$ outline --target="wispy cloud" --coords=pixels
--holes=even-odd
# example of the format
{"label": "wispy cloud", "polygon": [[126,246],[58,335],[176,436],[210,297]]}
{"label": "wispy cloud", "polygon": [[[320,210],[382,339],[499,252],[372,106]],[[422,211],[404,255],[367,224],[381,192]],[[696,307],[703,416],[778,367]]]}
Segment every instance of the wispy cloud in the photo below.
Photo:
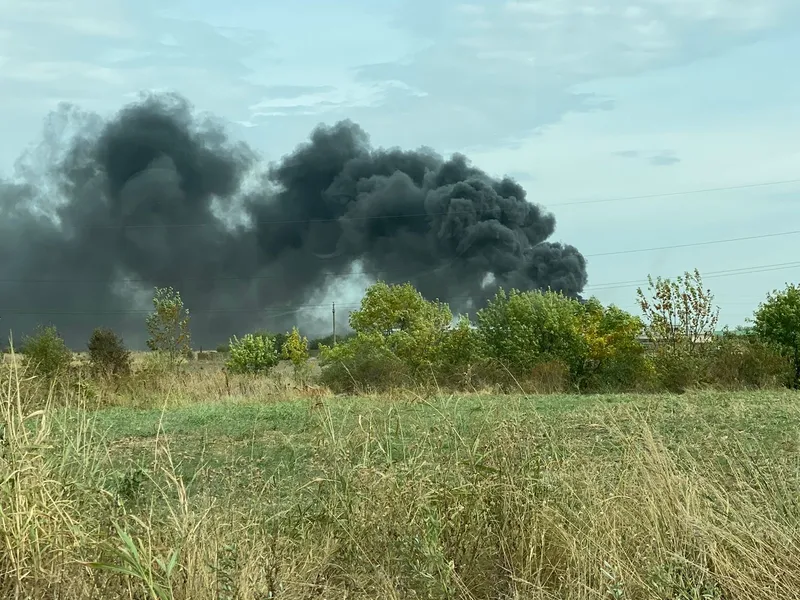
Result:
{"label": "wispy cloud", "polygon": [[[610,99],[576,95],[574,87],[595,80],[634,75],[648,70],[692,61],[757,39],[785,26],[785,20],[800,13],[800,4],[792,0],[641,0],[635,3],[622,0],[518,0],[500,3],[485,1],[454,5],[445,0],[426,0],[427,19],[419,20],[423,0],[411,0],[397,17],[397,24],[423,40],[419,51],[402,62],[367,64],[359,70],[362,81],[400,80],[429,94],[403,100],[403,105],[426,119],[426,123],[456,146],[472,145],[491,137],[498,141],[517,139],[561,119],[567,113],[610,108]],[[481,114],[479,121],[452,128],[447,120],[458,114]]]}
{"label": "wispy cloud", "polygon": [[630,149],[626,150],[616,151],[612,154],[616,156],[627,159],[644,159],[649,164],[653,166],[671,166],[679,163],[680,159],[673,150],[663,150],[656,152],[646,152],[639,150]]}
{"label": "wispy cloud", "polygon": [[679,158],[673,153],[669,151],[664,151],[664,152],[654,155],[649,158],[649,163],[654,166],[671,166],[676,164],[680,162],[680,158]]}
{"label": "wispy cloud", "polygon": [[262,100],[249,106],[251,113],[251,120],[264,117],[309,115],[322,115],[352,108],[368,108],[382,105],[388,97],[398,94],[415,97],[424,97],[425,93],[399,81],[390,80],[368,84],[355,84],[338,86],[310,86],[294,85],[272,86],[264,90],[266,94]]}

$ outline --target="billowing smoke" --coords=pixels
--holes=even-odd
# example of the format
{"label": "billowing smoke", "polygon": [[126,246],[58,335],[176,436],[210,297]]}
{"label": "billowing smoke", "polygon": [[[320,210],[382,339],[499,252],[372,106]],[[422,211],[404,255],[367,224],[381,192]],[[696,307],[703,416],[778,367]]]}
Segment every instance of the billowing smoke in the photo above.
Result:
{"label": "billowing smoke", "polygon": [[427,297],[449,301],[455,312],[473,310],[500,286],[522,289],[551,288],[576,296],[587,282],[585,259],[574,247],[545,241],[555,232],[555,217],[526,200],[525,190],[512,179],[493,179],[458,154],[446,160],[429,150],[374,149],[360,127],[347,121],[313,130],[309,141],[275,164],[265,168],[251,148],[230,141],[221,126],[196,116],[188,102],[174,95],[155,95],[125,107],[110,121],[65,108],[50,117],[42,146],[20,163],[15,181],[0,182],[0,327],[18,337],[38,323],[54,323],[73,347],[83,346],[94,326],[111,326],[133,346],[144,344],[144,319],[154,287],[170,285],[178,289],[191,312],[194,344],[212,347],[233,335],[264,328],[281,331],[296,323],[308,335],[328,333],[329,319],[299,318],[298,308],[320,303],[329,287],[361,271],[368,280],[411,281]]}

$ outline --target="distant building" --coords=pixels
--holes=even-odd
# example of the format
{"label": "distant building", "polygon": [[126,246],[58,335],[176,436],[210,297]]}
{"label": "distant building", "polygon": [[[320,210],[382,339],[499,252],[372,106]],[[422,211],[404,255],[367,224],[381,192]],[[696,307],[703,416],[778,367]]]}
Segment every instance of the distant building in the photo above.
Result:
{"label": "distant building", "polygon": [[[656,347],[656,341],[652,340],[646,333],[642,333],[637,336],[637,340],[643,345],[649,348]],[[710,342],[720,335],[718,332],[711,334],[707,334],[698,339],[696,342],[702,344]]]}

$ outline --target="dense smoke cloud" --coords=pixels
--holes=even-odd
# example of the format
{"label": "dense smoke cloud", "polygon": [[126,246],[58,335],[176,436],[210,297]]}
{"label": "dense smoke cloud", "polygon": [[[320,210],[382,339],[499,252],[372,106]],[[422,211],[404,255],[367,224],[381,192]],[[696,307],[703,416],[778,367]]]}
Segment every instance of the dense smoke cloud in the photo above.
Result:
{"label": "dense smoke cloud", "polygon": [[[320,301],[329,286],[361,269],[370,278],[396,282],[411,281],[428,297],[449,301],[455,312],[472,309],[501,286],[523,289],[552,288],[576,296],[587,282],[584,257],[573,247],[545,241],[555,232],[555,217],[526,200],[525,190],[511,179],[494,180],[458,154],[446,160],[428,150],[373,149],[361,128],[347,121],[314,130],[308,142],[266,169],[251,148],[230,141],[221,126],[196,116],[187,101],[174,95],[157,95],[126,106],[110,122],[66,107],[50,117],[42,146],[20,163],[15,181],[0,182],[0,326],[18,337],[38,323],[54,323],[72,346],[81,347],[95,326],[115,327],[133,346],[144,343],[144,318],[154,286],[173,285],[193,313],[192,326],[195,345],[211,346],[258,327],[284,329],[298,322],[297,306]],[[326,333],[327,322],[300,321],[307,334]]]}

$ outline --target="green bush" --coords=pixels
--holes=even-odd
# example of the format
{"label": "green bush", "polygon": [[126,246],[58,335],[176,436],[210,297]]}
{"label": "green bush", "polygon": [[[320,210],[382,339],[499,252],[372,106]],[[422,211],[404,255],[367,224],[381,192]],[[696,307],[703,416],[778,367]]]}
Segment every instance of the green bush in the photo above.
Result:
{"label": "green bush", "polygon": [[462,316],[455,326],[445,331],[441,336],[438,347],[429,349],[431,356],[435,357],[434,373],[440,385],[446,384],[461,388],[473,388],[495,383],[496,378],[491,375],[494,371],[486,357],[482,341],[477,331],[466,316]]}
{"label": "green bush", "polygon": [[306,337],[301,336],[296,326],[287,336],[281,347],[281,359],[290,361],[293,366],[295,376],[301,380],[305,379],[308,375],[310,370],[309,363],[309,344]]}
{"label": "green bush", "polygon": [[514,289],[509,293],[500,290],[492,301],[477,313],[478,331],[487,356],[506,366],[516,376],[526,376],[540,362],[559,361],[567,365],[572,373],[576,373],[582,368],[587,352],[586,340],[581,333],[581,303],[553,292],[520,292]]}
{"label": "green bush", "polygon": [[800,389],[800,285],[787,285],[784,290],[776,290],[768,294],[766,299],[755,312],[753,319],[753,331],[761,340],[775,348],[791,361],[793,371],[790,385],[795,389]]}
{"label": "green bush", "polygon": [[22,350],[27,363],[38,375],[52,377],[68,369],[71,363],[73,355],[70,351],[54,326],[38,326],[34,334],[24,340]]}
{"label": "green bush", "polygon": [[235,335],[231,340],[229,345],[230,349],[226,367],[231,373],[244,374],[264,374],[270,371],[278,362],[278,355],[275,345],[275,341],[271,336],[260,334],[248,334],[239,340]]}
{"label": "green bush", "polygon": [[613,305],[606,307],[593,297],[584,304],[581,319],[581,334],[586,344],[586,352],[585,361],[573,375],[578,388],[582,391],[593,392],[628,391],[650,388],[652,380],[652,364],[647,358],[644,347],[637,338],[642,330],[642,323],[639,318]]}
{"label": "green bush", "polygon": [[775,388],[791,385],[793,373],[791,362],[775,347],[764,342],[754,335],[740,335],[727,332],[717,339],[709,350],[707,374],[709,382],[716,387],[726,389],[740,389],[745,388],[756,389]]}
{"label": "green bush", "polygon": [[385,347],[413,371],[425,370],[427,373],[435,359],[435,353],[453,318],[448,305],[435,301],[428,301],[409,283],[398,285],[389,285],[383,282],[379,282],[367,289],[359,310],[352,312],[349,320],[352,328],[357,334],[380,335]]}
{"label": "green bush", "polygon": [[130,375],[131,370],[131,353],[124,345],[122,338],[109,328],[97,328],[93,332],[87,344],[90,364],[94,373],[102,376],[113,377]]}
{"label": "green bush", "polygon": [[651,357],[654,373],[654,383],[658,389],[674,393],[683,393],[689,390],[706,384],[705,374],[707,365],[706,357],[702,352],[690,351],[683,346],[672,347],[666,346],[661,346],[654,351]]}
{"label": "green bush", "polygon": [[149,334],[147,345],[149,349],[162,355],[168,368],[175,368],[185,359],[192,355],[191,344],[191,335],[189,327],[190,319],[190,313],[184,306],[180,293],[169,286],[168,288],[155,288],[153,300],[154,312],[146,317],[146,326]]}
{"label": "green bush", "polygon": [[346,342],[333,347],[322,346],[320,350],[321,382],[335,392],[349,393],[390,390],[411,383],[412,379],[409,367],[388,348],[385,338],[379,333],[360,333]]}
{"label": "green bush", "polygon": [[274,347],[279,355],[282,348],[287,338],[288,334],[284,332],[273,333],[268,331],[257,331],[253,333],[254,336],[259,337],[267,338],[271,339]]}
{"label": "green bush", "polygon": [[[326,336],[309,340],[309,350],[314,351],[318,351],[322,346],[333,347],[333,333]],[[347,333],[337,334],[336,339],[337,344],[340,343],[345,343],[356,336],[355,332],[349,331]]]}

